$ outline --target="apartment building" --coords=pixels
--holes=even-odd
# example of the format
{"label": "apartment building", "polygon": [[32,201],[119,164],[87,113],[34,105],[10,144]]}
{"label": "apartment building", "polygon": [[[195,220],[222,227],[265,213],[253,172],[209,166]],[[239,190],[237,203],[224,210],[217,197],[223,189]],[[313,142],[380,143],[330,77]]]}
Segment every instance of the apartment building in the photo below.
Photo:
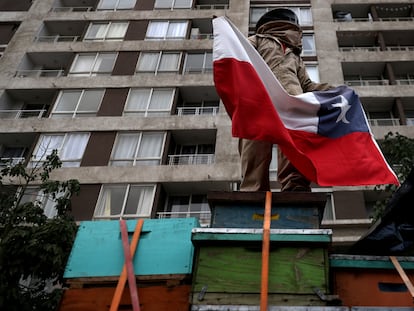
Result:
{"label": "apartment building", "polygon": [[[293,1],[197,0],[2,0],[0,7],[0,158],[12,158],[16,161],[24,160],[29,166],[42,161],[52,149],[58,149],[64,167],[53,173],[53,177],[63,180],[74,178],[80,180],[81,192],[72,201],[73,213],[77,221],[128,218],[198,217],[203,226],[208,226],[210,214],[206,195],[212,191],[237,191],[240,180],[240,168],[237,139],[231,137],[231,122],[214,88],[212,69],[212,17],[227,15],[246,36],[252,34],[257,19],[268,10],[279,6],[288,7],[297,13],[304,31],[302,55],[312,80],[338,85],[347,84],[354,88],[360,96],[375,137],[380,140],[389,130],[414,138],[414,5],[408,0],[381,0],[362,2],[355,0],[301,0]],[[321,188],[314,184],[313,191],[326,193],[328,198],[322,225],[334,229],[334,244],[354,242],[369,226],[371,209],[379,195],[370,187],[337,187]],[[280,191],[275,179],[277,166],[275,158],[271,165],[272,191]],[[45,197],[45,212],[51,216],[55,213]]]}

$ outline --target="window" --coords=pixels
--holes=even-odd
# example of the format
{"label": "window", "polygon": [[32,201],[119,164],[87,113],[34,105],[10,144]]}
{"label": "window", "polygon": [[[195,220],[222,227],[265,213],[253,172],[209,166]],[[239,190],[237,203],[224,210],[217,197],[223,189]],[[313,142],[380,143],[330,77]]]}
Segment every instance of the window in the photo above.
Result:
{"label": "window", "polygon": [[197,145],[177,145],[175,154],[169,156],[169,165],[191,165],[212,164],[214,161],[214,156],[215,148],[214,144],[199,144]]}
{"label": "window", "polygon": [[110,166],[124,166],[147,165],[158,165],[161,163],[161,159],[164,143],[165,145],[165,133],[159,132],[139,132],[137,133],[123,133],[119,134],[115,143],[110,161]]}
{"label": "window", "polygon": [[188,73],[199,73],[212,72],[212,53],[210,52],[207,52],[203,53],[195,53],[187,54],[185,64],[185,72]]}
{"label": "window", "polygon": [[305,65],[306,71],[309,77],[312,81],[317,82],[319,83],[320,81],[318,67],[317,65],[313,65],[307,64]]}
{"label": "window", "polygon": [[57,196],[55,200],[49,195],[44,193],[40,188],[36,187],[29,187],[25,189],[25,190],[20,203],[23,204],[29,202],[37,202],[34,204],[39,204],[44,211],[45,217],[52,218],[57,215],[56,204],[56,200],[64,195],[64,193],[57,193]]}
{"label": "window", "polygon": [[128,22],[107,22],[105,23],[91,23],[86,33],[84,40],[97,41],[121,41],[124,37],[128,26]]}
{"label": "window", "polygon": [[106,75],[110,75],[112,71],[116,59],[117,53],[83,53],[77,55],[75,59],[69,72],[69,76],[87,76]]}
{"label": "window", "polygon": [[[312,17],[312,13],[310,8],[296,7],[287,7],[295,13],[299,20],[299,24],[302,26],[312,26],[313,22]],[[250,11],[250,24],[254,24],[255,25],[262,15],[271,10],[276,9],[276,7],[253,7]]]}
{"label": "window", "polygon": [[149,24],[146,35],[146,39],[160,40],[171,39],[185,39],[187,31],[188,21],[173,21],[175,22],[167,21],[156,21],[158,22],[151,21]]}
{"label": "window", "polygon": [[315,45],[314,36],[313,34],[304,34],[302,40],[303,48],[302,52],[302,56],[315,56],[316,54],[316,49]]}
{"label": "window", "polygon": [[150,216],[155,194],[155,185],[124,184],[117,185],[103,185],[101,191],[95,211],[94,216],[96,218],[142,217],[148,217]]}
{"label": "window", "polygon": [[37,162],[41,162],[45,160],[47,156],[55,149],[59,150],[58,151],[58,155],[62,163],[62,167],[79,167],[85,149],[89,138],[89,133],[65,133],[60,134],[44,134],[40,136],[39,140],[34,152],[33,159],[30,164],[31,166],[35,166]]}
{"label": "window", "polygon": [[155,0],[155,3],[154,8],[157,9],[181,9],[192,8],[192,6],[193,0]]}
{"label": "window", "polygon": [[133,9],[135,6],[136,0],[100,0],[100,1],[97,7],[97,10],[122,10]]}
{"label": "window", "polygon": [[272,147],[272,157],[271,162],[269,166],[269,179],[272,180],[277,180],[278,161],[278,156],[277,147],[278,146],[274,145]]}
{"label": "window", "polygon": [[141,89],[131,89],[129,93],[125,108],[124,115],[151,116],[170,115],[171,108],[175,94],[174,89],[164,88],[143,88]]}
{"label": "window", "polygon": [[8,146],[0,145],[0,167],[3,166],[7,165],[9,163],[13,165],[17,164],[25,160],[26,148],[27,147],[12,146]]}
{"label": "window", "polygon": [[195,217],[199,219],[201,226],[209,226],[210,224],[211,214],[209,206],[206,195],[187,195],[183,196],[173,196],[169,197],[166,206],[165,212],[158,213],[159,218],[182,218]]}
{"label": "window", "polygon": [[68,117],[70,118],[75,117],[82,117],[95,116],[99,108],[104,94],[104,90],[93,89],[91,90],[69,90],[61,91],[57,100],[54,108],[51,114],[51,118]]}
{"label": "window", "polygon": [[181,53],[173,52],[145,52],[140,54],[137,66],[137,72],[150,72],[154,73],[163,72],[178,72],[180,63]]}

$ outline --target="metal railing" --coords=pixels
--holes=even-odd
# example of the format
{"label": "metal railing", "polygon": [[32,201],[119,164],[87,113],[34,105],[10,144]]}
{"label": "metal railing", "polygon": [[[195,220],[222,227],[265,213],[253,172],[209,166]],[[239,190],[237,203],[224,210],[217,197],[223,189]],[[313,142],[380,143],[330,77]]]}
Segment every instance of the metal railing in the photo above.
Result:
{"label": "metal railing", "polygon": [[369,122],[371,126],[399,126],[400,124],[400,120],[396,118],[386,118],[382,119],[368,119]]}
{"label": "metal railing", "polygon": [[21,109],[23,110],[0,110],[0,119],[10,119],[31,118],[42,118],[45,114],[46,110],[45,109],[31,110],[27,110]]}
{"label": "metal railing", "polygon": [[185,67],[183,71],[184,74],[195,73],[212,73],[213,71],[214,70],[210,67],[211,68],[205,67]]}
{"label": "metal railing", "polygon": [[406,118],[407,125],[412,126],[414,126],[414,118]]}
{"label": "metal railing", "polygon": [[215,159],[214,154],[191,154],[187,155],[169,155],[168,158],[168,163],[170,166],[179,165],[192,165],[213,164]]}
{"label": "metal railing", "polygon": [[414,83],[414,79],[397,79],[395,80],[396,84],[397,85],[413,85]]}
{"label": "metal railing", "polygon": [[196,5],[195,8],[199,10],[226,10],[230,7],[229,6],[228,4],[206,4],[202,5]]}
{"label": "metal railing", "polygon": [[190,39],[196,39],[200,40],[205,39],[213,39],[214,37],[215,36],[211,33],[207,33],[205,34],[194,34],[190,35]]}
{"label": "metal railing", "polygon": [[190,212],[157,212],[157,215],[158,219],[173,218],[185,218],[194,217],[198,219],[202,227],[205,227],[210,225],[211,217],[211,212],[203,211],[196,211],[198,212],[192,211],[188,211]]}
{"label": "metal railing", "polygon": [[381,79],[383,80],[371,80],[367,79],[369,80],[345,80],[345,84],[346,84],[349,86],[376,86],[381,85],[381,86],[385,85],[389,85],[389,81],[387,80]]}
{"label": "metal railing", "polygon": [[178,107],[177,110],[177,115],[181,116],[184,115],[216,115],[218,111],[219,107]]}
{"label": "metal railing", "polygon": [[64,76],[64,70],[62,69],[55,69],[51,70],[43,69],[39,69],[37,70],[18,70],[15,75],[15,77],[57,77]]}
{"label": "metal railing", "polygon": [[8,157],[10,158],[5,157],[1,157],[0,160],[0,167],[7,167],[5,166],[11,165],[13,166],[17,164],[25,161],[25,158],[23,157]]}
{"label": "metal railing", "polygon": [[355,47],[339,47],[339,50],[343,52],[348,52],[359,51],[357,52],[364,51],[372,52],[391,51],[414,51],[414,46],[388,46],[384,49],[386,50],[381,50],[381,48],[377,46],[365,47],[357,47],[353,46]]}
{"label": "metal railing", "polygon": [[369,17],[365,17],[367,18],[353,18],[349,20],[347,20],[343,18],[335,18],[334,21],[337,22],[382,22],[387,22],[394,21],[398,22],[407,21],[414,21],[414,17],[393,17],[383,18],[379,18],[375,20]]}
{"label": "metal railing", "polygon": [[92,8],[94,7],[82,6],[80,7],[53,7],[51,10],[51,12],[87,12],[95,10]]}
{"label": "metal railing", "polygon": [[66,42],[74,42],[79,41],[80,37],[78,36],[68,36],[55,35],[51,36],[36,36],[35,38],[35,42],[45,42],[49,43]]}

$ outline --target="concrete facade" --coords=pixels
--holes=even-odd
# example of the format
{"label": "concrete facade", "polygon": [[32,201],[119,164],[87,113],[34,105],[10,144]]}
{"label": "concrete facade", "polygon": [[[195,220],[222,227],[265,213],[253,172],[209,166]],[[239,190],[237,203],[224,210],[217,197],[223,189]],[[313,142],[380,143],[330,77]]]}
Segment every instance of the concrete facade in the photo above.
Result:
{"label": "concrete facade", "polygon": [[[74,200],[73,209],[78,220],[93,219],[102,185],[154,185],[153,208],[149,214],[136,214],[135,217],[161,217],[159,212],[171,212],[173,198],[191,198],[205,195],[210,191],[235,191],[240,180],[238,140],[231,137],[231,122],[215,92],[212,71],[186,72],[186,56],[192,53],[212,53],[211,22],[213,16],[227,15],[246,36],[253,31],[250,14],[255,9],[267,9],[279,6],[310,10],[313,24],[305,26],[305,33],[314,36],[315,54],[303,58],[306,63],[317,66],[320,81],[336,85],[348,83],[358,92],[370,119],[376,119],[376,113],[389,116],[376,121],[372,127],[375,137],[381,139],[389,130],[414,138],[414,41],[413,4],[407,0],[378,0],[362,4],[355,0],[265,1],[229,0],[194,0],[188,9],[156,9],[154,0],[137,1],[134,7],[126,10],[99,10],[100,0],[77,1],[35,0],[31,3],[23,0],[20,7],[7,0],[0,9],[0,44],[6,45],[0,60],[0,153],[17,146],[24,149],[23,158],[29,159],[42,135],[61,133],[89,133],[89,139],[78,167],[65,167],[55,172],[52,177],[64,180],[74,178],[81,182],[81,195]],[[322,188],[315,185],[313,191],[327,192],[333,213],[324,220],[325,226],[334,228],[334,242],[343,243],[355,241],[369,226],[369,212],[366,207],[375,201],[371,187],[344,187]],[[113,166],[107,165],[119,133],[160,132],[166,133],[159,165]],[[175,88],[175,93],[170,115],[144,117],[124,115],[125,102],[131,88]],[[61,91],[105,89],[104,98],[96,114],[82,117],[57,118],[53,117]],[[134,72],[141,53],[155,51],[183,52],[179,71],[158,74]],[[103,75],[71,76],[71,67],[78,54],[112,53],[117,54],[112,73]],[[149,21],[191,21],[185,38],[178,40],[144,40]],[[84,40],[91,23],[125,22],[129,23],[125,38],[120,40]],[[169,165],[169,156],[189,156],[185,148],[201,150],[205,145],[214,146],[214,162],[187,162],[183,165]],[[200,103],[217,100],[218,113],[178,115],[174,109],[193,100]],[[46,110],[39,118],[16,117],[13,111],[27,110]],[[335,11],[350,11],[354,19],[344,22],[335,18]],[[201,37],[195,38],[190,35],[191,28],[201,29]],[[385,38],[373,49],[369,49],[372,39]],[[355,32],[359,37],[349,46]],[[17,25],[12,31],[6,30],[9,25]],[[400,34],[400,42],[390,39]],[[273,191],[278,191],[278,184],[273,182]],[[358,75],[360,84],[352,84]],[[382,79],[387,80],[385,84],[377,85]],[[392,13],[392,18],[380,17]],[[204,154],[196,151],[193,157]],[[395,124],[386,123],[395,119]]]}

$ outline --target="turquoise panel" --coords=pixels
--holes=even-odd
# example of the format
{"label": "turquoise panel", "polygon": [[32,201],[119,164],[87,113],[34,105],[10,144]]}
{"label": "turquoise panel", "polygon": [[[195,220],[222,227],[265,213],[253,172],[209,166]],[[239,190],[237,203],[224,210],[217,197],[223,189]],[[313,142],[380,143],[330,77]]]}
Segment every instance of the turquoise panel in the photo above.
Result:
{"label": "turquoise panel", "polygon": [[[179,218],[175,219],[145,219],[134,260],[134,270],[136,275],[191,274],[194,250],[191,240],[192,229],[199,226],[198,220],[194,218]],[[101,277],[120,276],[124,262],[124,258],[120,228],[120,224],[118,220],[108,221],[86,221],[81,223],[64,274],[65,278]],[[137,220],[127,220],[127,224],[130,240],[134,232]]]}

